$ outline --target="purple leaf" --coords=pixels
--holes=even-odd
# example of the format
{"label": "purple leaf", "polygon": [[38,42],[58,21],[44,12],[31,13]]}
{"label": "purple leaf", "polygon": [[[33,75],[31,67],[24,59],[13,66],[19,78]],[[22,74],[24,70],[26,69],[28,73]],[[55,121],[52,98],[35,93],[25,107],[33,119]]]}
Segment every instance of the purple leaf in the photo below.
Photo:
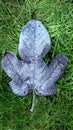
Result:
{"label": "purple leaf", "polygon": [[18,60],[16,56],[11,52],[6,52],[2,60],[2,67],[7,74],[12,80],[9,84],[13,92],[18,95],[23,96],[28,95],[26,94],[30,93],[34,91],[37,95],[42,95],[46,96],[53,95],[55,94],[57,89],[55,83],[62,75],[66,66],[68,59],[64,54],[58,54],[48,66],[44,61],[43,58],[47,53],[49,50],[51,46],[51,43],[49,34],[46,29],[40,21],[36,20],[33,20],[29,22],[24,26],[20,35],[19,45],[18,48],[19,54],[23,61]]}

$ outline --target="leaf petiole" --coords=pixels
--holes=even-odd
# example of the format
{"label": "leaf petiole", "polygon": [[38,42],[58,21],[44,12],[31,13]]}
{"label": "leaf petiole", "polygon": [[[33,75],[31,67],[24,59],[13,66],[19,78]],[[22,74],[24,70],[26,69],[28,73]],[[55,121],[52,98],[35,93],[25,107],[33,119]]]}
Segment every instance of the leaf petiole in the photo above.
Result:
{"label": "leaf petiole", "polygon": [[35,104],[35,98],[36,96],[34,91],[33,89],[33,94],[32,105],[30,111],[31,112],[33,112]]}

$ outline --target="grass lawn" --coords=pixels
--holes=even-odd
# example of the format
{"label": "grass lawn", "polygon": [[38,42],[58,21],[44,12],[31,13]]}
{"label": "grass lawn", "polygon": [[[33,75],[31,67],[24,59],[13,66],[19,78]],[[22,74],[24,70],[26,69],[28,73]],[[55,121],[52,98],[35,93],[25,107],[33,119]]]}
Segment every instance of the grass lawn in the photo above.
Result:
{"label": "grass lawn", "polygon": [[[73,130],[73,1],[71,0],[0,0],[0,25],[1,23],[0,30],[0,130]],[[18,48],[17,50],[19,39],[20,33],[22,29],[22,28],[30,19],[37,19],[41,21],[43,21],[42,22],[49,32],[51,36],[52,47],[49,53],[49,59],[46,55],[45,61],[47,62],[53,59],[53,57],[57,54],[61,52],[65,53],[68,57],[68,63],[64,74],[62,78],[56,83],[57,87],[57,91],[56,95],[52,96],[52,97],[36,96],[36,99],[35,108],[32,114],[29,110],[30,110],[31,105],[32,101],[32,94],[30,94],[24,97],[16,96],[18,95],[13,94],[10,88],[8,83],[10,79],[5,73],[2,69],[1,65],[1,61],[4,54],[4,52],[8,50],[13,52],[16,55],[18,55]]]}

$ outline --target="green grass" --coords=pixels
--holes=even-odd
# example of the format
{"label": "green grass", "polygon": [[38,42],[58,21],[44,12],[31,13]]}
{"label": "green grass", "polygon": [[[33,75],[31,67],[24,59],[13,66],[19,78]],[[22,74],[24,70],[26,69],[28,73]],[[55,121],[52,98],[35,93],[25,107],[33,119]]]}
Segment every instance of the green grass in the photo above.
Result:
{"label": "green grass", "polygon": [[5,51],[9,50],[14,52],[17,56],[17,53],[18,55],[17,48],[19,40],[19,36],[22,28],[29,20],[33,19],[37,19],[41,21],[43,21],[42,22],[49,32],[51,36],[52,47],[49,53],[49,58],[46,57],[46,62],[50,60],[57,54],[61,52],[65,53],[68,57],[69,60],[64,74],[62,78],[57,82],[57,86],[58,90],[57,89],[57,94],[51,97],[44,97],[36,96],[36,102],[34,112],[32,113],[29,111],[31,106],[32,98],[32,94],[30,94],[24,97],[20,97],[12,93],[12,92],[8,84],[10,80],[2,69],[1,64],[0,65],[0,130],[73,130],[73,4],[71,0],[19,0],[0,0],[0,24],[1,22],[0,31],[0,61],[1,61]]}

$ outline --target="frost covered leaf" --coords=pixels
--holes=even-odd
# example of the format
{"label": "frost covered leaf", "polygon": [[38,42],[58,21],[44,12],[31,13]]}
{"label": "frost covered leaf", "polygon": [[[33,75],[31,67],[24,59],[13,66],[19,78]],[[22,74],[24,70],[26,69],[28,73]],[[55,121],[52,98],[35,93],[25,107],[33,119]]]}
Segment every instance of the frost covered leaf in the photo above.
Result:
{"label": "frost covered leaf", "polygon": [[55,82],[60,78],[63,73],[67,63],[67,57],[63,54],[58,54],[48,66],[44,61],[43,58],[49,50],[51,46],[50,37],[46,29],[39,20],[33,20],[29,22],[24,26],[20,35],[19,45],[18,48],[19,54],[22,59],[22,61],[18,60],[16,56],[11,52],[6,52],[2,60],[2,67],[4,70],[12,80],[9,84],[11,88],[14,93],[20,95],[20,96],[24,96],[34,91],[37,95],[42,95],[46,96],[53,95],[56,93],[56,87]]}

